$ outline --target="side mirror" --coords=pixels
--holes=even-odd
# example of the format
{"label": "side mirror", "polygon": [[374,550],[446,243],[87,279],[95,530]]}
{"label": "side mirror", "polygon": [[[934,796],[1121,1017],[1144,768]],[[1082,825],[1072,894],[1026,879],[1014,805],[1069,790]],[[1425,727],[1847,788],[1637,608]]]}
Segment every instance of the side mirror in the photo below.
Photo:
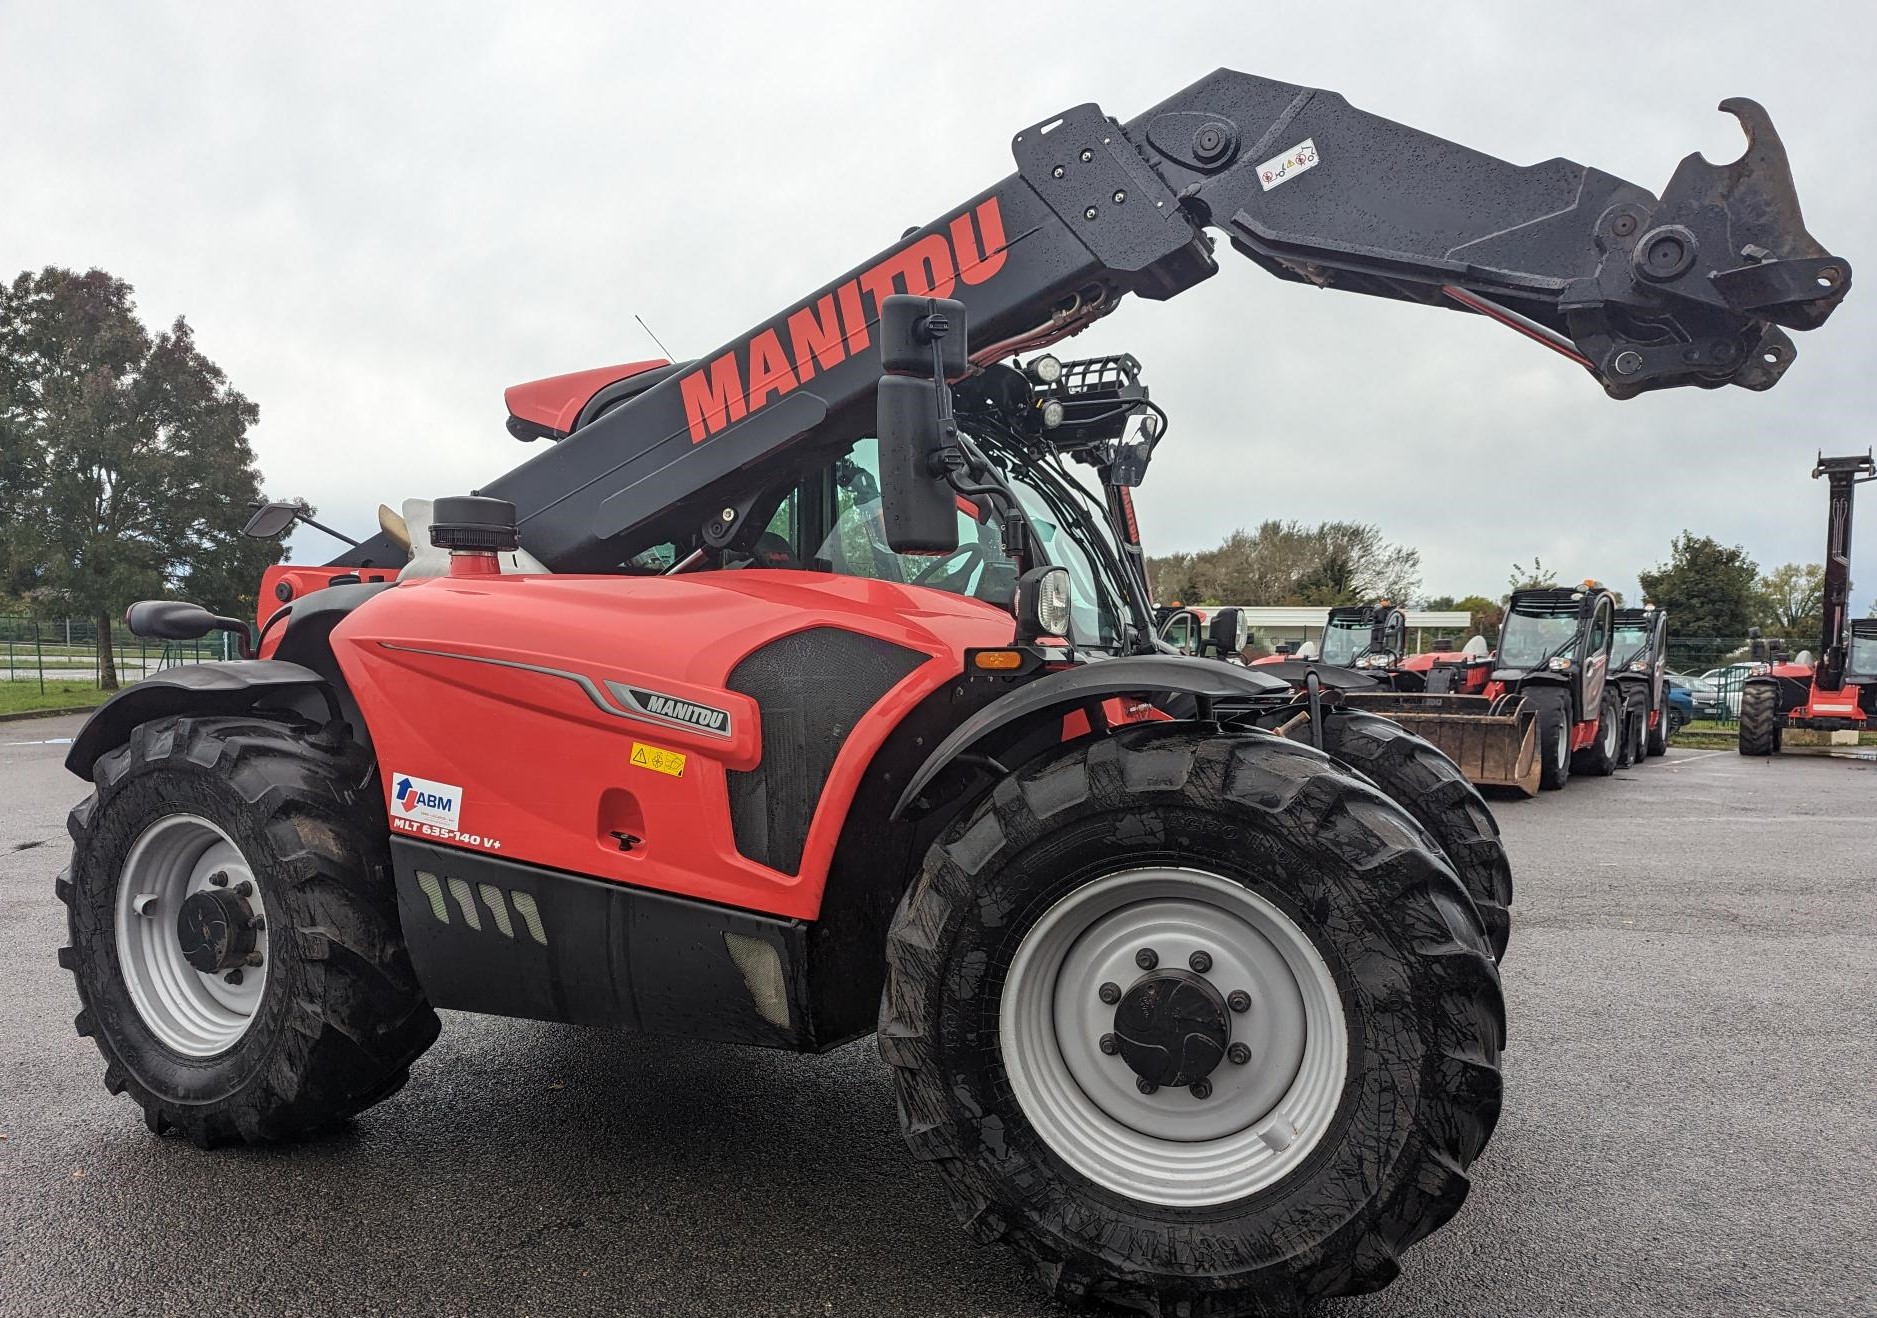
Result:
{"label": "side mirror", "polygon": [[958,548],[956,495],[943,477],[946,451],[956,443],[948,380],[968,370],[965,307],[955,300],[893,295],[883,301],[879,326],[882,364],[886,372],[878,386],[877,430],[883,524],[888,548],[897,553],[950,553]]}
{"label": "side mirror", "polygon": [[251,633],[247,624],[240,620],[216,615],[196,604],[180,601],[149,600],[132,604],[126,612],[125,625],[136,636],[146,639],[169,641],[195,640],[219,630],[236,633],[241,639],[243,654],[252,657]]}
{"label": "side mirror", "polygon": [[289,530],[302,513],[307,511],[306,504],[295,501],[271,501],[259,504],[241,530],[242,536],[262,540],[275,540]]}

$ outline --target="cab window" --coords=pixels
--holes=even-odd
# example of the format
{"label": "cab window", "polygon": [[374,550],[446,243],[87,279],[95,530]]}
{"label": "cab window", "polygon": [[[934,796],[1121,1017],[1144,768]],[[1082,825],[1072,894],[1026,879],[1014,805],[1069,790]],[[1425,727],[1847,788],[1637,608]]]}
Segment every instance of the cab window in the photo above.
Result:
{"label": "cab window", "polygon": [[1601,600],[1594,613],[1589,638],[1588,655],[1593,658],[1604,654],[1606,645],[1610,642],[1613,611],[1607,600]]}

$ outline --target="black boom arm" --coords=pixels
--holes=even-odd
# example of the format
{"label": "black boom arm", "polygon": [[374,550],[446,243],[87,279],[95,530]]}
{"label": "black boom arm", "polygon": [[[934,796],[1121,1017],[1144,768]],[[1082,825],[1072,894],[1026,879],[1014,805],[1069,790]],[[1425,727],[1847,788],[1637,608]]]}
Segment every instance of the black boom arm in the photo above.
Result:
{"label": "black boom arm", "polygon": [[1871,454],[1826,459],[1820,453],[1812,477],[1826,477],[1829,487],[1828,521],[1821,608],[1823,620],[1822,646],[1816,669],[1816,684],[1825,691],[1837,691],[1843,688],[1849,640],[1850,564],[1854,499],[1857,485],[1877,479],[1877,465]]}
{"label": "black boom arm", "polygon": [[1017,173],[482,489],[517,504],[523,546],[554,570],[604,571],[662,541],[734,543],[742,527],[766,520],[768,491],[871,431],[880,360],[875,341],[880,302],[894,292],[957,298],[967,303],[972,360],[982,363],[1057,340],[1109,311],[1124,294],[1168,299],[1216,271],[1211,230],[1282,278],[1488,315],[1571,357],[1617,398],[1674,385],[1771,387],[1795,355],[1783,330],[1819,326],[1850,287],[1850,269],[1806,233],[1781,144],[1764,111],[1751,100],[1726,101],[1749,138],[1741,160],[1717,167],[1695,154],[1683,160],[1662,196],[1569,160],[1519,167],[1351,107],[1336,94],[1221,70],[1125,125],[1084,104],[1015,135]]}

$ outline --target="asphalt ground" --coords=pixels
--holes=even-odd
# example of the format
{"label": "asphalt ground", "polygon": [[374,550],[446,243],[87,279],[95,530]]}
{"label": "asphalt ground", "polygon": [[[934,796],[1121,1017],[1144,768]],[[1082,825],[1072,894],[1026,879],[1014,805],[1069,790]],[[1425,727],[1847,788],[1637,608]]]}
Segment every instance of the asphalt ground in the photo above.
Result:
{"label": "asphalt ground", "polygon": [[[402,1092],[338,1133],[292,1148],[206,1152],[146,1132],[130,1100],[106,1095],[94,1046],[72,1034],[75,992],[53,955],[66,938],[52,879],[66,859],[65,812],[81,789],[59,766],[73,718],[0,724],[0,1315],[177,1314],[691,1314],[1058,1315],[999,1247],[974,1245],[955,1224],[937,1180],[901,1147],[888,1079],[870,1040],[813,1059],[445,1013],[444,1033]],[[1326,1305],[1324,1315],[1832,1315],[1877,1313],[1877,763],[1676,751],[1639,769],[1498,808],[1519,885],[1506,979],[1511,1021],[1504,1116],[1457,1219],[1404,1257],[1402,1278],[1380,1295]]]}

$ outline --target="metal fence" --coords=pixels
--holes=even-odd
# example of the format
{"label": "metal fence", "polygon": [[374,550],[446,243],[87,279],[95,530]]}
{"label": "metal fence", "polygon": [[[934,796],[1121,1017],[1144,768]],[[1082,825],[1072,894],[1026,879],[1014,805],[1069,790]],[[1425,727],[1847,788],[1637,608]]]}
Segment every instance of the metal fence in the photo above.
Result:
{"label": "metal fence", "polygon": [[[0,615],[0,681],[36,683],[42,691],[49,685],[101,685],[102,673],[98,625],[80,619],[41,619],[18,615]],[[169,666],[234,657],[233,639],[224,632],[194,641],[165,643],[145,641],[117,625],[109,633],[118,683],[130,683]]]}
{"label": "metal fence", "polygon": [[1765,664],[1754,661],[1748,648],[1737,642],[1711,638],[1682,638],[1670,636],[1670,670],[1690,680],[1696,718],[1731,726],[1738,723],[1743,688],[1748,677],[1766,670]]}

